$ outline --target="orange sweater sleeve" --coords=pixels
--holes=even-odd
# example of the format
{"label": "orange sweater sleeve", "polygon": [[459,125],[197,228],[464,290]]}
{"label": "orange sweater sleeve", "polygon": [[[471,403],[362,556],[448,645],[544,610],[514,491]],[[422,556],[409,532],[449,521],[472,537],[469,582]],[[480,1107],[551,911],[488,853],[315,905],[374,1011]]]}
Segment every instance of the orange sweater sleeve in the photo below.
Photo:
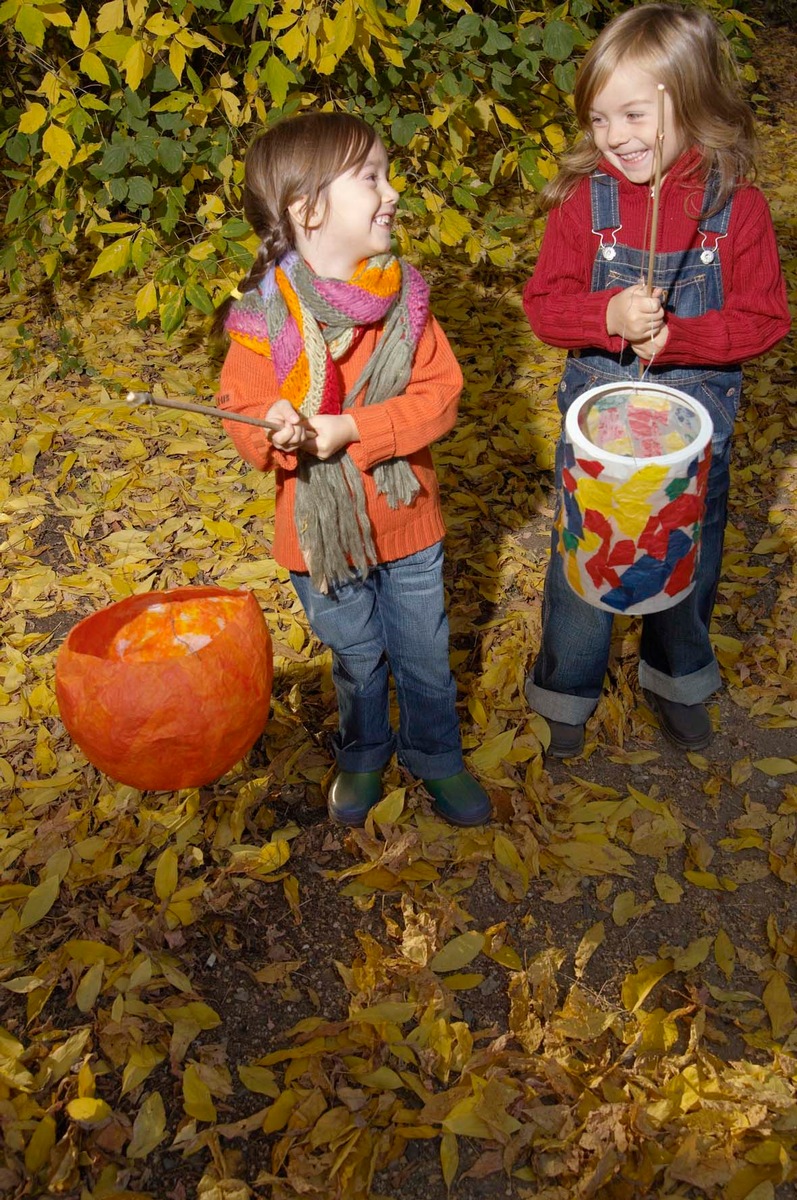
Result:
{"label": "orange sweater sleeve", "polygon": [[[446,434],[455,424],[463,381],[462,372],[445,335],[434,318],[430,318],[416,348],[411,378],[404,392],[377,405],[363,405],[363,395],[357,397],[351,412],[357,426],[360,441],[349,445],[349,455],[361,471],[366,469],[397,456],[406,457],[428,446]],[[231,342],[222,370],[217,401],[221,409],[262,418],[281,395],[271,360],[236,342]],[[296,455],[273,449],[265,430],[229,420],[224,427],[243,458],[258,469],[268,470],[278,466],[286,470],[296,469]],[[353,354],[339,363],[345,389],[353,386],[376,344],[379,334],[369,330]]]}
{"label": "orange sweater sleeve", "polygon": [[[279,385],[270,359],[236,342],[231,342],[222,368],[217,403],[221,409],[264,419],[270,407],[280,398]],[[242,458],[256,468],[265,471],[279,467],[292,471],[296,466],[296,454],[284,453],[272,447],[265,429],[235,421],[224,421],[224,427]]]}
{"label": "orange sweater sleeve", "polygon": [[398,456],[406,457],[430,445],[451,430],[455,424],[463,381],[461,369],[442,330],[434,318],[430,318],[417,346],[411,378],[404,392],[377,405],[363,405],[362,397],[358,397],[351,411],[361,440],[348,446],[349,456],[361,470],[367,470],[379,463]]}

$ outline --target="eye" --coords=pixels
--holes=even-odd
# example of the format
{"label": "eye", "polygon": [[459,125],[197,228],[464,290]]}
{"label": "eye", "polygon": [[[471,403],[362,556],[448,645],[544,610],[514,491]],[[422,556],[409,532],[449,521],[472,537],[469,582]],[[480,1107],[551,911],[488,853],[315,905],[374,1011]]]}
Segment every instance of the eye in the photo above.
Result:
{"label": "eye", "polygon": [[594,126],[601,126],[604,122],[604,118],[598,115],[594,114],[590,118],[590,123]]}

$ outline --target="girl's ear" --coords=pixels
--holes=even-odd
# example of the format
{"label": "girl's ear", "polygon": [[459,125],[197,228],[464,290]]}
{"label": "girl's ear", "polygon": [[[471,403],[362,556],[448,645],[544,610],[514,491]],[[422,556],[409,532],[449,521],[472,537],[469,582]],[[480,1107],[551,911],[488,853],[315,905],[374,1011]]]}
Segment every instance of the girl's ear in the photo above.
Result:
{"label": "girl's ear", "polygon": [[287,211],[294,225],[294,229],[306,234],[312,233],[322,226],[325,211],[322,199],[319,199],[314,207],[309,208],[308,196],[302,196],[289,205]]}
{"label": "girl's ear", "polygon": [[308,199],[305,195],[294,200],[288,207],[288,213],[294,225],[303,229],[308,221]]}
{"label": "girl's ear", "polygon": [[288,206],[288,211],[295,228],[305,232],[311,232],[319,227],[322,222],[323,212],[320,201],[311,209],[308,205],[308,197],[304,196],[299,198]]}

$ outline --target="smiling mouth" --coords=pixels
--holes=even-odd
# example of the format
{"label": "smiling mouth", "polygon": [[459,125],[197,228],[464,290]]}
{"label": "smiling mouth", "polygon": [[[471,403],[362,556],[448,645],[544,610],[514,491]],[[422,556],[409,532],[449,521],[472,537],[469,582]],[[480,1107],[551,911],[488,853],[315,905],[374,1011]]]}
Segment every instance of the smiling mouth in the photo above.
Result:
{"label": "smiling mouth", "polygon": [[618,156],[622,162],[626,165],[632,166],[643,161],[648,156],[648,150],[646,149],[626,154],[622,154]]}
{"label": "smiling mouth", "polygon": [[390,228],[393,222],[393,216],[390,214],[383,214],[378,216],[374,219],[374,223],[379,226],[387,228]]}

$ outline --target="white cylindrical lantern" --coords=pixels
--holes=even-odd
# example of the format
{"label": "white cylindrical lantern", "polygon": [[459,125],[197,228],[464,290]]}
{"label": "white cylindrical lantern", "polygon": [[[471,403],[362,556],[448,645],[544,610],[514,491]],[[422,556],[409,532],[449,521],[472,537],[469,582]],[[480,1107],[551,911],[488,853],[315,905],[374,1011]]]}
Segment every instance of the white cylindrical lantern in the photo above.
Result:
{"label": "white cylindrical lantern", "polygon": [[570,586],[587,603],[613,613],[637,615],[669,608],[685,598],[694,586],[711,453],[712,421],[704,406],[686,394],[666,385],[624,381],[592,388],[573,403],[566,415],[564,459],[557,529],[565,576]]}

